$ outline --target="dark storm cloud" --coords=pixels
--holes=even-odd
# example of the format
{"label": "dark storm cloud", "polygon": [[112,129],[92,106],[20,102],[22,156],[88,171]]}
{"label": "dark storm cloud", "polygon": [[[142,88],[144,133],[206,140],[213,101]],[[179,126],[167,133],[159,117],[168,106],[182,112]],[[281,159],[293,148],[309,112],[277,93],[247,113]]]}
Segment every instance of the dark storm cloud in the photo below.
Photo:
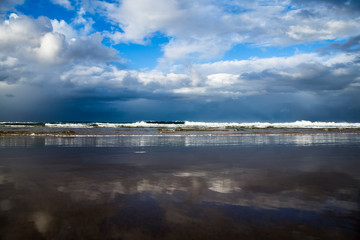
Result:
{"label": "dark storm cloud", "polygon": [[[142,78],[128,77],[128,81],[124,88],[114,88],[102,87],[83,89],[79,89],[72,93],[74,98],[69,99],[73,104],[82,103],[78,106],[87,106],[89,110],[93,104],[97,107],[92,114],[90,110],[89,115],[96,116],[96,111],[109,117],[111,111],[115,111],[113,116],[120,116],[129,121],[145,119],[160,119],[167,120],[182,119],[198,121],[205,119],[209,121],[266,121],[293,121],[301,119],[324,121],[354,121],[360,117],[360,99],[359,94],[360,86],[356,85],[359,71],[355,64],[334,64],[330,66],[318,63],[301,63],[288,69],[289,76],[276,69],[271,68],[258,72],[254,71],[240,76],[244,82],[229,86],[220,86],[214,89],[208,85],[206,77],[200,85],[205,92],[201,93],[194,92],[181,94],[165,89],[161,83],[142,85]],[[233,98],[229,95],[221,95],[220,92],[226,90],[230,93],[235,93],[242,90],[243,84],[250,89],[259,86],[258,92],[264,91],[264,94],[255,93],[248,96]],[[132,83],[137,84],[138,88],[136,91]],[[156,91],[159,87],[163,91]]]}
{"label": "dark storm cloud", "polygon": [[345,9],[349,11],[360,11],[360,1],[356,0],[312,0],[292,0],[293,3],[300,5],[312,4],[315,5],[320,3],[321,4],[325,4],[331,7],[333,7],[341,9]]}
{"label": "dark storm cloud", "polygon": [[296,15],[300,17],[300,18],[309,19],[314,18],[318,16],[318,14],[317,14],[313,11],[308,10],[304,9],[306,10],[300,10]]}
{"label": "dark storm cloud", "polygon": [[[239,120],[248,121],[290,121],[299,119],[333,121],[341,120],[346,121],[353,121],[359,117],[359,78],[360,72],[357,62],[347,56],[334,56],[329,63],[315,55],[300,55],[288,58],[258,59],[243,61],[234,61],[214,63],[209,66],[205,65],[195,65],[185,74],[167,74],[157,71],[141,71],[118,69],[110,65],[72,65],[67,71],[52,74],[59,80],[46,83],[40,79],[42,91],[52,93],[43,97],[43,100],[51,97],[52,101],[45,105],[39,105],[37,110],[43,109],[41,116],[62,117],[63,120],[76,120],[83,116],[86,120],[97,121],[116,121],[117,117],[124,121],[131,121],[144,119],[157,120],[161,119],[166,120],[183,119],[200,121],[206,119],[213,121]],[[42,78],[52,75],[44,72]],[[17,97],[21,102],[27,98]],[[36,73],[42,72],[37,68]],[[242,74],[235,74],[238,70]],[[28,111],[22,110],[23,114]]]}
{"label": "dark storm cloud", "polygon": [[328,91],[335,91],[340,92],[349,87],[353,83],[357,81],[356,79],[359,75],[360,71],[356,65],[350,64],[335,64],[330,67],[319,63],[302,63],[289,70],[289,73],[297,73],[295,74],[285,75],[274,69],[269,69],[259,72],[253,72],[242,74],[241,77],[248,80],[250,85],[254,81],[260,81],[264,88],[269,92],[286,92],[309,91],[315,92]]}
{"label": "dark storm cloud", "polygon": [[340,76],[335,73],[340,69],[345,69],[340,66],[327,67],[319,64],[314,64],[304,63],[298,66],[299,70],[305,73],[304,76],[296,80],[296,82],[294,85],[295,88],[301,90],[308,90],[317,92],[318,91],[325,91],[329,90],[334,91],[339,91],[347,88],[350,84],[354,82],[360,71],[352,72],[348,67],[344,68],[348,71]]}
{"label": "dark storm cloud", "polygon": [[359,52],[360,50],[360,35],[359,35],[352,37],[347,40],[343,43],[333,43],[328,46],[319,50],[323,54],[329,54],[334,51],[339,51],[351,53],[352,52]]}

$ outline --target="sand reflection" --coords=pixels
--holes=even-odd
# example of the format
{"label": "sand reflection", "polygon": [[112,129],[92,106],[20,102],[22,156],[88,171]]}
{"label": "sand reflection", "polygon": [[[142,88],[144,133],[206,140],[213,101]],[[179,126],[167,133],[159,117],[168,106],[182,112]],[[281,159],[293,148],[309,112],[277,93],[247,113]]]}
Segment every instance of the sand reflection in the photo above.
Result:
{"label": "sand reflection", "polygon": [[[226,146],[267,145],[277,144],[286,145],[304,146],[329,145],[337,145],[356,144],[360,143],[360,134],[333,134],[329,133],[305,134],[288,134],[284,133],[280,134],[269,133],[263,134],[253,134],[230,136],[223,136],[219,135],[209,136],[203,136],[198,133],[194,135],[176,135],[172,136],[162,135],[157,136],[147,135],[111,136],[92,136],[80,135],[68,137],[66,136],[59,137],[51,136],[38,136],[34,137],[18,136],[0,136],[0,147],[23,147],[46,146],[79,147],[140,147],[163,146],[196,147],[195,146]],[[143,153],[141,150],[139,153]]]}

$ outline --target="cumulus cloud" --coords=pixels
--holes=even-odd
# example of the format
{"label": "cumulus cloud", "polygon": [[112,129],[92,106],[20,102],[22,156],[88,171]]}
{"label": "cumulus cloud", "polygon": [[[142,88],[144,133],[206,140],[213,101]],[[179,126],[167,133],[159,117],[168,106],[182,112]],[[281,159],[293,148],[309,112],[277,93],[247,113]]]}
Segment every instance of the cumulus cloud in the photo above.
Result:
{"label": "cumulus cloud", "polygon": [[99,61],[104,62],[120,60],[115,49],[106,47],[101,43],[103,37],[98,33],[85,36],[77,34],[77,31],[63,21],[51,20],[45,17],[40,17],[35,19],[22,15],[19,16],[13,13],[9,18],[0,24],[0,64],[2,78],[9,82],[14,82],[18,81],[22,78],[29,78],[31,72],[40,71],[36,74],[40,75],[46,70],[41,70],[43,67],[58,66],[56,71],[60,71],[67,66],[71,66],[74,61],[79,61],[94,62]]}
{"label": "cumulus cloud", "polygon": [[[51,23],[48,18],[44,17],[40,17],[37,19],[32,19],[26,16],[19,16],[13,13],[12,13],[8,20],[3,21],[0,26],[0,46],[3,53],[5,52],[9,54],[13,52],[19,53],[24,51],[28,53],[40,45],[40,41],[41,37],[47,33],[52,31],[52,27]],[[25,45],[28,47],[23,47]]]}

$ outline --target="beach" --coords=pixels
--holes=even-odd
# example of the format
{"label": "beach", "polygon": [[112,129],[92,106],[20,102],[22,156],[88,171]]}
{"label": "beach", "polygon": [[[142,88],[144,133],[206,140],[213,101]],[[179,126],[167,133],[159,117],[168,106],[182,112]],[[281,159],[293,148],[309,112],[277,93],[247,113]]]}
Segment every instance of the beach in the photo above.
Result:
{"label": "beach", "polygon": [[360,0],[302,0],[252,1],[230,0],[222,1],[200,0],[0,0],[0,240],[233,240],[360,240]]}
{"label": "beach", "polygon": [[161,134],[159,128],[134,128],[131,134],[110,129],[58,128],[44,131],[44,126],[22,129],[7,126],[0,138],[0,239],[280,239],[357,239],[359,235],[360,211],[360,134],[353,130],[335,129],[331,130],[317,129],[247,129],[229,133],[222,128],[209,131],[169,131]]}

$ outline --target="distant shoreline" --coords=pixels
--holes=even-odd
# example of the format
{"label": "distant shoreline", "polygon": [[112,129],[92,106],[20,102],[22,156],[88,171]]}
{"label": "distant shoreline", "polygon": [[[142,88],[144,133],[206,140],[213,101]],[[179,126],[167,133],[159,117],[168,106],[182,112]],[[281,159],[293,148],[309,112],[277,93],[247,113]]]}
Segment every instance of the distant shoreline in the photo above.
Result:
{"label": "distant shoreline", "polygon": [[348,134],[352,134],[356,135],[360,134],[360,129],[331,129],[333,130],[321,129],[312,130],[306,129],[286,129],[289,131],[258,131],[236,132],[229,132],[208,130],[209,133],[204,133],[204,131],[188,131],[179,133],[175,132],[161,132],[161,131],[152,134],[148,134],[142,131],[137,131],[136,133],[128,134],[124,133],[102,134],[94,134],[74,131],[70,132],[60,132],[46,133],[28,132],[6,131],[0,131],[0,137],[130,137],[134,136],[155,137],[169,137],[198,136],[207,137],[217,136],[228,137],[253,136],[259,136],[264,135],[268,136],[291,135],[329,135]]}
{"label": "distant shoreline", "polygon": [[360,134],[360,123],[319,122],[301,121],[281,123],[255,122],[244,123],[228,122],[211,123],[207,122],[173,121],[169,122],[163,121],[141,121],[130,123],[100,123],[90,122],[86,123],[82,122],[64,123],[26,122],[0,122],[0,136],[58,137],[79,137],[136,136],[232,136],[267,135],[296,135],[333,134]]}

